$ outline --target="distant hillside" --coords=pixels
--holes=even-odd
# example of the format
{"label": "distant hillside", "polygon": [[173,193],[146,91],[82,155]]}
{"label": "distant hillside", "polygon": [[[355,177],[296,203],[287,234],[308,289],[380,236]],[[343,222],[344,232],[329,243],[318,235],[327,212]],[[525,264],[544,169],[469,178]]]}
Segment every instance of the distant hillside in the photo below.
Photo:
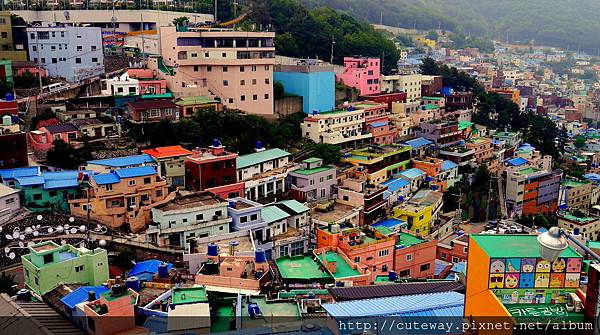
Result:
{"label": "distant hillside", "polygon": [[600,1],[595,0],[436,0],[300,0],[309,7],[328,6],[373,23],[379,23],[381,18],[385,25],[422,29],[442,29],[489,37],[514,42],[528,43],[532,40],[537,44],[584,50],[597,54],[600,47],[600,21],[596,18],[600,10]]}

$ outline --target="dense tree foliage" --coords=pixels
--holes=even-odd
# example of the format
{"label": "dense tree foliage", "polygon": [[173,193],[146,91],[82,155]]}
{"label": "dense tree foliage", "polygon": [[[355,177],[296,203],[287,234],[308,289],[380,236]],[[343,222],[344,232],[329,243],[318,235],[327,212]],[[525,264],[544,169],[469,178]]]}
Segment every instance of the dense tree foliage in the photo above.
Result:
{"label": "dense tree foliage", "polygon": [[80,148],[76,149],[70,144],[65,142],[61,139],[55,139],[53,142],[53,146],[47,153],[47,161],[49,165],[60,168],[67,169],[77,169],[79,165],[84,163],[89,160],[93,159],[90,146],[89,145],[89,138],[85,137],[83,139],[83,144]]}
{"label": "dense tree foliage", "polygon": [[600,10],[600,2],[593,0],[505,0],[501,1],[493,0],[375,0],[301,0],[310,7],[329,6],[373,23],[379,23],[381,19],[385,25],[422,29],[422,30],[441,29],[452,31],[464,31],[465,35],[484,36],[515,42],[528,43],[533,40],[537,44],[557,46],[566,48],[586,50],[595,53],[600,42],[600,35],[596,33],[600,28],[600,22],[597,18],[597,14]]}
{"label": "dense tree foliage", "polygon": [[559,153],[556,144],[561,135],[561,131],[551,119],[529,112],[521,112],[517,105],[495,93],[486,92],[479,82],[468,74],[443,64],[437,63],[432,58],[425,58],[421,66],[421,73],[428,75],[442,75],[444,86],[448,86],[458,91],[473,91],[477,110],[472,117],[473,122],[496,129],[519,131],[523,134],[523,140],[531,144],[543,153],[557,157]]}
{"label": "dense tree foliage", "polygon": [[316,58],[330,60],[332,41],[334,63],[341,64],[344,56],[367,56],[383,58],[384,71],[388,71],[395,68],[399,57],[399,53],[392,40],[366,23],[358,20],[349,15],[337,12],[330,8],[322,7],[308,10],[296,0],[255,0],[251,6],[251,20],[257,24],[265,27],[272,26],[277,33],[276,44],[278,54],[295,57]]}

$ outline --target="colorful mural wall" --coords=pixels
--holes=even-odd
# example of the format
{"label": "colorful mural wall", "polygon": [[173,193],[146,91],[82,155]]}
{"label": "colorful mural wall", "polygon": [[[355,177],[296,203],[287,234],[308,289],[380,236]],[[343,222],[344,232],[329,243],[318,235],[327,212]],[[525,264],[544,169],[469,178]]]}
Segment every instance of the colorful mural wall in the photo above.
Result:
{"label": "colorful mural wall", "polygon": [[579,284],[582,267],[582,258],[559,258],[553,262],[550,262],[541,258],[490,258],[489,282],[488,287],[491,289],[514,289],[537,288],[578,288]]}

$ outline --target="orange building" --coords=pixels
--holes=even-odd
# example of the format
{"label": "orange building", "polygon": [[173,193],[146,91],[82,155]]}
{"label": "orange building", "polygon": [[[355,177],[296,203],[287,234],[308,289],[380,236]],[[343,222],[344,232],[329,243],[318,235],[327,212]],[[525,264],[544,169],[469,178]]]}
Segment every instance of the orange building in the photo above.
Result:
{"label": "orange building", "polygon": [[520,92],[518,89],[514,88],[492,88],[490,91],[498,94],[504,98],[513,102],[518,105],[520,105]]}
{"label": "orange building", "polygon": [[540,250],[536,235],[470,235],[469,240],[467,273],[466,278],[465,317],[476,323],[491,322],[507,322],[499,329],[479,330],[478,334],[513,334],[513,325],[518,329],[525,326],[525,322],[540,322],[544,324],[564,321],[583,322],[582,292],[579,288],[583,257],[570,247],[562,253],[553,263],[541,258]]}
{"label": "orange building", "polygon": [[86,217],[88,213],[88,202],[90,203],[89,214],[91,218],[99,221],[108,226],[115,228],[120,227],[126,224],[134,232],[144,230],[150,221],[150,208],[174,198],[174,193],[169,195],[167,182],[157,172],[154,167],[148,166],[119,169],[108,173],[97,174],[91,177],[88,187],[84,189],[83,195],[76,199],[69,200],[70,211],[74,216]]}
{"label": "orange building", "polygon": [[133,290],[127,288],[123,285],[114,285],[111,290],[102,294],[99,299],[88,303],[84,306],[84,311],[87,318],[87,333],[93,335],[108,335],[120,333],[145,333],[147,329],[135,326],[135,306],[137,305],[139,294]]}

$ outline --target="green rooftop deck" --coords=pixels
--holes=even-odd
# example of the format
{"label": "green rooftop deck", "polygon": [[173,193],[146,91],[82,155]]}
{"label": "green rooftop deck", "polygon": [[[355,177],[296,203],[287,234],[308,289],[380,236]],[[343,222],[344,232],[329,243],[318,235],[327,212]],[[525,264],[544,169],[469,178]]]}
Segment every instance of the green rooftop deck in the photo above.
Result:
{"label": "green rooftop deck", "polygon": [[[507,257],[528,258],[541,257],[539,244],[538,244],[536,235],[520,235],[516,234],[506,235],[485,235],[469,235],[491,258],[503,258]],[[561,254],[561,257],[583,257],[570,246]]]}
{"label": "green rooftop deck", "polygon": [[319,255],[319,258],[328,262],[336,262],[336,271],[333,275],[335,279],[341,279],[358,276],[361,274],[358,270],[354,269],[351,265],[347,263],[345,259],[337,253],[332,251],[328,251]]}
{"label": "green rooftop deck", "polygon": [[204,302],[208,302],[208,298],[205,287],[190,287],[188,288],[174,288],[172,291],[172,304],[187,304]]}
{"label": "green rooftop deck", "polygon": [[598,218],[594,217],[590,217],[584,216],[586,217],[581,217],[571,214],[571,212],[564,212],[559,214],[559,218],[561,217],[567,220],[582,223],[587,223],[592,222],[598,220]]}
{"label": "green rooftop deck", "polygon": [[396,246],[400,246],[402,245],[406,247],[408,247],[425,242],[426,241],[422,239],[413,235],[406,233],[402,232],[397,236],[399,237],[396,243]]}
{"label": "green rooftop deck", "polygon": [[243,298],[242,305],[242,329],[250,329],[254,328],[265,327],[267,323],[284,323],[300,321],[301,317],[299,308],[296,302],[284,301],[269,301],[263,296],[258,296],[256,297],[251,297],[249,302],[257,304],[264,318],[254,319],[249,317],[247,309],[248,304]]}
{"label": "green rooftop deck", "polygon": [[298,174],[305,175],[309,175],[318,173],[323,172],[334,168],[330,167],[331,166],[322,166],[320,167],[319,167],[311,169],[301,169],[293,171],[293,173]]}
{"label": "green rooftop deck", "polygon": [[296,290],[292,290],[288,292],[280,291],[278,294],[278,298],[281,299],[285,299],[294,298],[300,295],[307,295],[311,294],[320,295],[329,295],[329,291],[325,289],[298,289]]}
{"label": "green rooftop deck", "polygon": [[561,183],[563,186],[570,187],[577,187],[587,185],[591,183],[590,181],[579,181],[571,179],[565,179],[567,180],[562,180]]}
{"label": "green rooftop deck", "polygon": [[316,262],[310,257],[300,255],[302,256],[295,256],[291,257],[287,256],[276,259],[276,264],[282,278],[285,280],[295,279],[300,280],[331,280],[332,278],[328,272],[323,270],[320,263]]}

